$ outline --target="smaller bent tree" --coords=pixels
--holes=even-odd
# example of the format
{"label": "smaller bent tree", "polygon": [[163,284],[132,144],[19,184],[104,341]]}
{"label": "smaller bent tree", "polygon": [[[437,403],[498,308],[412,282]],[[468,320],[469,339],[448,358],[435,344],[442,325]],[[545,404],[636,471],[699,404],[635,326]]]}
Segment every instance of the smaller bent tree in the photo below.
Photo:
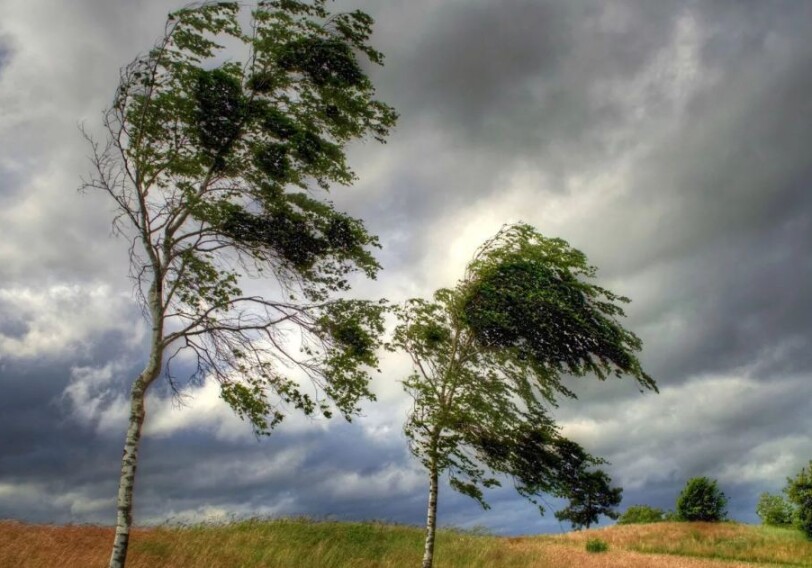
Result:
{"label": "smaller bent tree", "polygon": [[622,499],[622,489],[612,487],[610,478],[603,470],[581,472],[572,482],[567,489],[567,496],[569,500],[569,505],[555,514],[556,519],[569,521],[574,529],[588,528],[598,522],[600,516],[605,516],[611,519],[616,519],[620,516],[616,509]]}
{"label": "smaller bent tree", "polygon": [[414,372],[404,380],[404,387],[415,402],[404,429],[412,452],[429,471],[429,494],[423,568],[432,567],[440,474],[448,474],[452,488],[486,505],[482,489],[499,486],[498,474],[511,475],[519,493],[531,499],[543,493],[571,498],[571,506],[577,509],[582,495],[602,495],[608,512],[620,491],[609,487],[608,478],[587,468],[601,462],[561,436],[546,411],[559,395],[575,397],[562,383],[563,375],[593,375],[602,380],[611,375],[634,377],[642,388],[657,390],[654,381],[643,371],[634,353],[641,348],[640,340],[616,321],[623,313],[618,303],[629,301],[587,281],[596,274],[583,255],[562,240],[546,238],[524,223],[507,226],[478,249],[463,278],[454,289],[439,289],[432,300],[412,299],[397,309],[399,322],[389,349],[406,351],[414,364]]}
{"label": "smaller bent tree", "polygon": [[[95,173],[85,186],[105,191],[117,206],[114,228],[130,239],[131,271],[144,312],[151,322],[150,354],[144,369],[131,385],[131,407],[120,476],[116,533],[110,567],[125,565],[132,515],[132,498],[147,390],[163,375],[174,389],[185,367],[193,379],[216,379],[223,399],[260,434],[266,434],[284,418],[286,407],[329,416],[334,408],[350,419],[362,398],[370,398],[368,369],[377,365],[376,350],[382,330],[382,305],[333,297],[349,287],[348,275],[356,271],[373,278],[379,267],[370,250],[379,245],[359,220],[335,210],[331,203],[314,198],[315,190],[354,181],[343,151],[348,142],[370,135],[381,142],[397,117],[391,108],[373,98],[374,90],[357,57],[381,64],[382,56],[368,45],[372,21],[363,11],[329,15],[325,0],[279,0],[261,2],[251,12],[250,25],[243,31],[239,2],[207,2],[170,14],[163,37],[155,47],[123,69],[113,104],[105,116],[107,143],[93,142]],[[271,295],[244,293],[240,287],[242,277],[267,276]],[[242,63],[223,56],[222,41],[246,56]]]}
{"label": "smaller bent tree", "polygon": [[589,454],[578,444],[559,435],[545,415],[539,414],[535,417],[525,416],[517,432],[511,432],[496,445],[491,442],[479,448],[483,461],[494,471],[506,473],[512,477],[518,493],[537,505],[543,515],[544,509],[539,502],[539,497],[545,494],[567,499],[568,505],[554,514],[557,519],[570,521],[574,529],[588,528],[603,516],[615,519],[620,515],[614,510],[622,501],[622,488],[611,487],[611,479],[603,470],[592,468],[606,462]]}
{"label": "smaller bent tree", "polygon": [[491,470],[512,476],[517,492],[539,507],[540,512],[544,514],[544,507],[539,503],[541,495],[550,495],[570,500],[568,506],[554,514],[558,520],[569,520],[576,530],[594,524],[601,515],[618,518],[614,508],[620,503],[623,489],[610,486],[611,480],[605,472],[593,467],[607,462],[589,454],[578,444],[559,435],[554,425],[545,414],[538,412],[536,416],[524,415],[517,431],[508,432],[496,445],[492,440],[478,448],[481,457]]}

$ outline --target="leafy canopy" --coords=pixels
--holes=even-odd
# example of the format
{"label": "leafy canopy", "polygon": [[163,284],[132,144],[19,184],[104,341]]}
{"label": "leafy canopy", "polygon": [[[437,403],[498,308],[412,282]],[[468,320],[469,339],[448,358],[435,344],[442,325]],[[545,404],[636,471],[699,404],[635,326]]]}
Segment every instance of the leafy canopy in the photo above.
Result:
{"label": "leafy canopy", "polygon": [[812,539],[812,460],[808,465],[802,469],[794,478],[788,478],[785,492],[789,501],[795,506],[794,516],[793,520],[795,525],[804,532],[808,539]]}
{"label": "leafy canopy", "polygon": [[660,522],[665,520],[665,513],[662,509],[653,507],[646,505],[634,505],[629,507],[618,517],[618,524],[643,524]]}
{"label": "leafy canopy", "polygon": [[[365,302],[330,299],[349,288],[352,273],[374,277],[379,267],[371,251],[380,245],[361,222],[314,195],[334,184],[349,185],[356,178],[346,161],[344,147],[350,141],[369,136],[382,141],[397,118],[392,108],[374,99],[374,89],[358,57],[380,64],[383,56],[368,45],[373,20],[361,11],[330,15],[325,0],[260,2],[251,12],[249,25],[241,27],[239,2],[204,3],[171,13],[162,40],[123,70],[113,105],[104,118],[109,135],[106,146],[92,141],[97,175],[86,185],[106,191],[119,206],[115,226],[132,240],[131,265],[138,293],[154,324],[153,351],[169,355],[169,380],[188,372],[189,358],[175,357],[185,352],[193,360],[192,378],[215,376],[222,384],[222,397],[260,433],[267,433],[283,416],[280,405],[293,405],[306,413],[330,413],[330,399],[346,417],[357,411],[358,399],[370,396],[366,367],[377,365],[375,352],[382,329],[382,306]],[[271,276],[273,298],[242,291],[245,277]],[[303,390],[303,378],[309,378],[316,388]]]}
{"label": "leafy canopy", "polygon": [[792,524],[792,518],[793,512],[792,505],[781,495],[770,494],[765,492],[761,494],[757,503],[756,512],[764,525],[773,526],[787,526]]}
{"label": "leafy canopy", "polygon": [[634,353],[641,348],[640,340],[616,321],[623,313],[617,302],[629,301],[587,281],[596,274],[583,255],[562,240],[545,238],[527,224],[508,225],[479,249],[456,288],[437,290],[432,300],[411,299],[397,310],[399,320],[390,349],[406,351],[414,365],[414,372],[403,383],[415,402],[405,428],[412,452],[427,467],[448,473],[452,487],[485,505],[482,489],[498,485],[500,473],[512,476],[519,493],[535,501],[534,496],[544,492],[578,499],[581,494],[609,495],[607,503],[620,496],[608,487],[608,477],[589,468],[602,462],[588,454],[576,444],[562,437],[547,411],[558,395],[575,396],[562,383],[563,375],[632,375],[642,388],[656,389],[654,381],[643,371]]}
{"label": "leafy canopy", "polygon": [[562,374],[581,376],[591,373],[603,380],[610,374],[633,376],[643,388],[656,389],[654,381],[643,371],[634,353],[643,347],[639,338],[622,327],[617,318],[625,315],[620,305],[630,300],[588,281],[596,276],[596,268],[588,264],[585,255],[561,239],[542,237],[529,224],[510,225],[483,245],[467,268],[466,283],[461,289],[461,317],[481,347],[499,354],[500,359],[525,368],[536,380],[537,385],[545,383],[566,395],[572,394],[559,383]]}
{"label": "leafy canopy", "polygon": [[676,504],[676,511],[680,520],[687,521],[697,521],[716,522],[724,520],[727,515],[726,507],[728,500],[724,493],[719,489],[716,481],[707,477],[695,477],[688,481],[678,497]]}
{"label": "leafy canopy", "polygon": [[569,442],[584,456],[578,459],[576,469],[560,482],[564,486],[560,494],[569,500],[568,505],[554,514],[559,521],[568,520],[574,529],[588,528],[597,522],[602,515],[616,520],[619,515],[615,510],[622,500],[622,488],[611,487],[611,480],[607,474],[601,470],[592,471],[586,468],[594,461],[573,443]]}

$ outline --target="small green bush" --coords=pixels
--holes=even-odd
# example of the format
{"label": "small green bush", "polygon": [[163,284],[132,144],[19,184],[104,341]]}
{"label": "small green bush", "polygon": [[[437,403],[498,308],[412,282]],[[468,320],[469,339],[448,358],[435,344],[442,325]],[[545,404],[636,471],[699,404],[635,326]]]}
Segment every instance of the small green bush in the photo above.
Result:
{"label": "small green bush", "polygon": [[664,510],[646,505],[632,505],[619,517],[618,524],[640,524],[660,522],[664,520]]}
{"label": "small green bush", "polygon": [[676,509],[680,519],[684,521],[696,521],[717,522],[725,519],[727,515],[726,507],[727,503],[727,498],[717,485],[716,481],[706,477],[697,477],[689,480],[677,499]]}
{"label": "small green bush", "polygon": [[757,514],[764,525],[773,526],[786,526],[792,524],[793,510],[791,505],[782,495],[773,495],[765,492],[760,495],[756,510]]}
{"label": "small green bush", "polygon": [[588,539],[586,543],[586,551],[592,553],[599,553],[608,551],[609,547],[608,543],[600,539],[595,538],[591,539]]}

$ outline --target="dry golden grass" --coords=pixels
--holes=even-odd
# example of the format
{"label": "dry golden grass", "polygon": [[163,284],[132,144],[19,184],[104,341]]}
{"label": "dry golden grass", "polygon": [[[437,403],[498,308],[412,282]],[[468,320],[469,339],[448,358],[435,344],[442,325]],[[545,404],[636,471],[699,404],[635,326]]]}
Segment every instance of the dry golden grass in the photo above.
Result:
{"label": "dry golden grass", "polygon": [[[793,532],[730,524],[661,523],[646,525],[627,525],[563,535],[509,538],[481,536],[453,531],[441,531],[438,537],[436,568],[751,568],[758,566],[812,566],[812,544]],[[396,568],[420,565],[423,533],[419,528],[372,523],[343,523],[281,520],[239,522],[223,526],[137,529],[132,534],[128,568]],[[89,568],[106,566],[113,535],[113,529],[90,526],[42,526],[0,521],[0,568]],[[588,538],[599,538],[609,543],[609,552],[586,553],[585,543]]]}
{"label": "dry golden grass", "polygon": [[[375,523],[339,523],[296,520],[239,522],[224,526],[202,526],[182,528],[161,527],[133,530],[127,564],[128,568],[190,567],[221,568],[344,568],[395,568],[420,565],[423,532],[417,528]],[[114,529],[89,526],[53,526],[29,525],[13,522],[0,522],[0,567],[29,568],[89,568],[107,566]],[[522,552],[507,555],[501,538],[479,536],[442,530],[438,536],[437,568],[458,568],[503,566],[507,568],[520,568],[528,565]]]}
{"label": "dry golden grass", "polygon": [[734,523],[657,523],[637,525],[620,525],[584,533],[570,533],[559,538],[582,547],[589,536],[596,536],[606,541],[611,547],[646,553],[654,553],[766,563],[786,564],[797,566],[812,566],[812,543],[805,539],[801,533],[795,530],[764,527],[756,527]]}
{"label": "dry golden grass", "polygon": [[610,551],[603,553],[589,553],[582,547],[577,548],[562,544],[557,544],[553,542],[541,543],[537,540],[528,539],[520,542],[512,542],[508,545],[510,550],[543,550],[544,555],[533,563],[526,565],[530,568],[672,568],[754,568],[752,563],[733,562],[700,558],[674,556],[658,554],[646,554],[609,547]]}

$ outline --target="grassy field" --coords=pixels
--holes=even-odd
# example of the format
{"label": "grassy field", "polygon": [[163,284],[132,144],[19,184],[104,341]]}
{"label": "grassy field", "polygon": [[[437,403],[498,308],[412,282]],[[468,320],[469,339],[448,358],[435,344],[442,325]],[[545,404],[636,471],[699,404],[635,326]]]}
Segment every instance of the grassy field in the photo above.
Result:
{"label": "grassy field", "polygon": [[[454,531],[440,531],[435,566],[439,568],[643,568],[724,568],[766,566],[812,566],[812,544],[795,531],[734,524],[661,523],[648,525],[627,525],[555,536],[514,537],[483,536]],[[136,530],[132,537],[128,567],[133,568],[177,567],[182,568],[395,568],[420,566],[423,533],[419,528],[371,523],[314,522],[305,520],[239,521],[225,526],[167,527]],[[113,533],[111,528],[88,526],[44,526],[0,521],[0,566],[20,568],[89,568],[106,566]],[[606,553],[587,553],[584,545],[589,538],[600,538],[610,545]]]}

